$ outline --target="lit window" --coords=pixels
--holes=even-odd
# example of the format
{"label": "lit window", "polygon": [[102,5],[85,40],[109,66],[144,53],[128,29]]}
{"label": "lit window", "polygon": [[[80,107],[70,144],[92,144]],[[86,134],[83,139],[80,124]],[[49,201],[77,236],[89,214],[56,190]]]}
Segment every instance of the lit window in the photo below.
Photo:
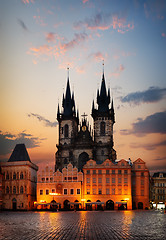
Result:
{"label": "lit window", "polygon": [[93,183],[96,183],[96,178],[93,178]]}
{"label": "lit window", "polygon": [[106,189],[106,194],[110,194],[110,189]]}
{"label": "lit window", "polygon": [[80,189],[77,189],[77,194],[80,194]]}
{"label": "lit window", "polygon": [[87,183],[90,183],[90,178],[87,178]]}
{"label": "lit window", "polygon": [[98,183],[102,183],[102,178],[98,178]]}
{"label": "lit window", "polygon": [[106,178],[106,183],[110,183],[110,178]]}
{"label": "lit window", "polygon": [[49,195],[49,189],[46,189],[46,195]]}

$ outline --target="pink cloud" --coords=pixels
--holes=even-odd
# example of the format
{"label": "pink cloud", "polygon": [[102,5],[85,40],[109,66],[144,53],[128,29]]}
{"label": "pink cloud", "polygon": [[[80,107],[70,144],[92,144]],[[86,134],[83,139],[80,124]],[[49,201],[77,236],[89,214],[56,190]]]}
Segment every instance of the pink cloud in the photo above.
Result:
{"label": "pink cloud", "polygon": [[25,4],[34,3],[34,0],[23,0],[21,1]]}
{"label": "pink cloud", "polygon": [[79,67],[78,68],[77,66],[76,71],[81,74],[85,73],[85,67],[83,66]]}
{"label": "pink cloud", "polygon": [[47,33],[46,36],[46,40],[49,42],[54,42],[55,41],[55,37],[54,33],[50,32],[51,33]]}
{"label": "pink cloud", "polygon": [[84,4],[90,0],[82,0],[82,1]]}
{"label": "pink cloud", "polygon": [[125,69],[123,65],[121,64],[120,63],[119,67],[116,68],[115,71],[110,74],[110,77],[113,76],[117,78],[120,76],[120,75],[124,70]]}
{"label": "pink cloud", "polygon": [[61,44],[60,47],[62,50],[66,50],[65,51],[75,47],[76,46],[80,44],[80,43],[85,41],[88,37],[89,36],[85,33],[81,33],[79,34],[75,34],[74,38],[70,41],[64,44]]}
{"label": "pink cloud", "polygon": [[134,24],[132,23],[127,23],[127,22],[126,18],[119,17],[117,14],[112,15],[110,14],[97,13],[94,17],[87,19],[86,19],[83,21],[76,22],[74,25],[74,28],[78,30],[82,28],[83,27],[87,28],[89,30],[103,30],[101,31],[107,30],[111,28],[113,28],[113,30],[117,30],[120,33],[124,33],[130,30],[133,30],[134,28]]}
{"label": "pink cloud", "polygon": [[93,53],[88,56],[91,57],[97,62],[100,62],[105,59],[106,59],[107,55],[106,53],[105,55],[103,54],[99,51],[94,53]]}
{"label": "pink cloud", "polygon": [[41,25],[42,26],[46,26],[47,25],[44,21],[42,17],[39,15],[37,16],[33,16],[34,20],[35,18],[36,23]]}
{"label": "pink cloud", "polygon": [[164,33],[161,34],[162,37],[166,38],[166,34]]}

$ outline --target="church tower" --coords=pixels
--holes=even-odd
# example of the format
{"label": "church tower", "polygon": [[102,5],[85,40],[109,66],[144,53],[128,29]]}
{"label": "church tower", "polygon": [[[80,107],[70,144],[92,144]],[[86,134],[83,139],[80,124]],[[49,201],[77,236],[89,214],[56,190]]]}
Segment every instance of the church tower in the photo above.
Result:
{"label": "church tower", "polygon": [[71,144],[73,144],[77,136],[78,132],[78,126],[79,122],[78,111],[76,116],[75,102],[74,97],[74,91],[72,95],[71,95],[69,79],[68,75],[66,91],[65,96],[63,93],[62,106],[63,109],[61,113],[60,110],[59,105],[58,103],[57,118],[59,125],[59,144],[57,144],[58,151],[56,153],[56,159],[55,170],[57,169],[61,169],[65,166],[70,162],[72,163],[72,159],[73,153],[67,150],[69,149]]}
{"label": "church tower", "polygon": [[[91,114],[94,121],[94,133],[95,153],[95,160],[99,162],[103,162],[107,158],[113,161],[115,161],[116,157],[116,152],[113,148],[114,143],[113,142],[113,125],[115,122],[115,115],[114,113],[113,98],[111,102],[110,93],[110,89],[106,90],[106,85],[105,81],[104,70],[103,72],[101,85],[100,92],[98,89],[97,94],[97,104],[98,106],[96,110],[94,102],[93,100],[92,109],[92,114]],[[109,108],[110,102],[111,104],[111,108]]]}

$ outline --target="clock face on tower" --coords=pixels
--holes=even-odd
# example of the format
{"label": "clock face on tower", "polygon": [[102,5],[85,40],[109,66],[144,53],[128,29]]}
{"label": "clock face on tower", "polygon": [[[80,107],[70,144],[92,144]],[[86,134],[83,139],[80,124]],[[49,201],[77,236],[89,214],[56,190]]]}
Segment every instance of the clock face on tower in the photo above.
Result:
{"label": "clock face on tower", "polygon": [[82,131],[85,132],[86,130],[86,126],[82,126]]}

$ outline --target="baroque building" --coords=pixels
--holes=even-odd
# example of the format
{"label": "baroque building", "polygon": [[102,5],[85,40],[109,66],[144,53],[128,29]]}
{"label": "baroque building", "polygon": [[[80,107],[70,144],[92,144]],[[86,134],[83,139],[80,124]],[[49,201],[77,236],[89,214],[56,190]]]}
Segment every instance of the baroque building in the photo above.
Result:
{"label": "baroque building", "polygon": [[64,167],[69,163],[81,170],[86,163],[90,159],[94,159],[98,163],[102,163],[105,159],[109,159],[114,162],[116,158],[116,152],[113,148],[113,125],[115,122],[113,98],[111,102],[110,93],[110,89],[106,89],[105,77],[103,72],[101,87],[97,92],[97,108],[96,108],[93,100],[92,106],[93,130],[92,131],[84,113],[81,124],[79,121],[79,115],[78,110],[76,111],[76,106],[74,97],[74,93],[71,94],[69,79],[68,76],[66,91],[65,96],[63,93],[62,106],[63,110],[60,113],[60,108],[58,103],[57,118],[59,125],[59,142],[57,145],[57,151],[55,155],[55,170],[59,169],[60,171]]}
{"label": "baroque building", "polygon": [[6,162],[1,163],[1,168],[3,177],[2,184],[2,190],[3,188],[2,195],[2,208],[4,209],[19,210],[29,210],[33,209],[34,205],[34,201],[36,201],[36,195],[37,177],[37,173],[38,167],[34,164],[31,161],[29,157],[28,153],[24,144],[17,144],[14,149],[8,161]]}

